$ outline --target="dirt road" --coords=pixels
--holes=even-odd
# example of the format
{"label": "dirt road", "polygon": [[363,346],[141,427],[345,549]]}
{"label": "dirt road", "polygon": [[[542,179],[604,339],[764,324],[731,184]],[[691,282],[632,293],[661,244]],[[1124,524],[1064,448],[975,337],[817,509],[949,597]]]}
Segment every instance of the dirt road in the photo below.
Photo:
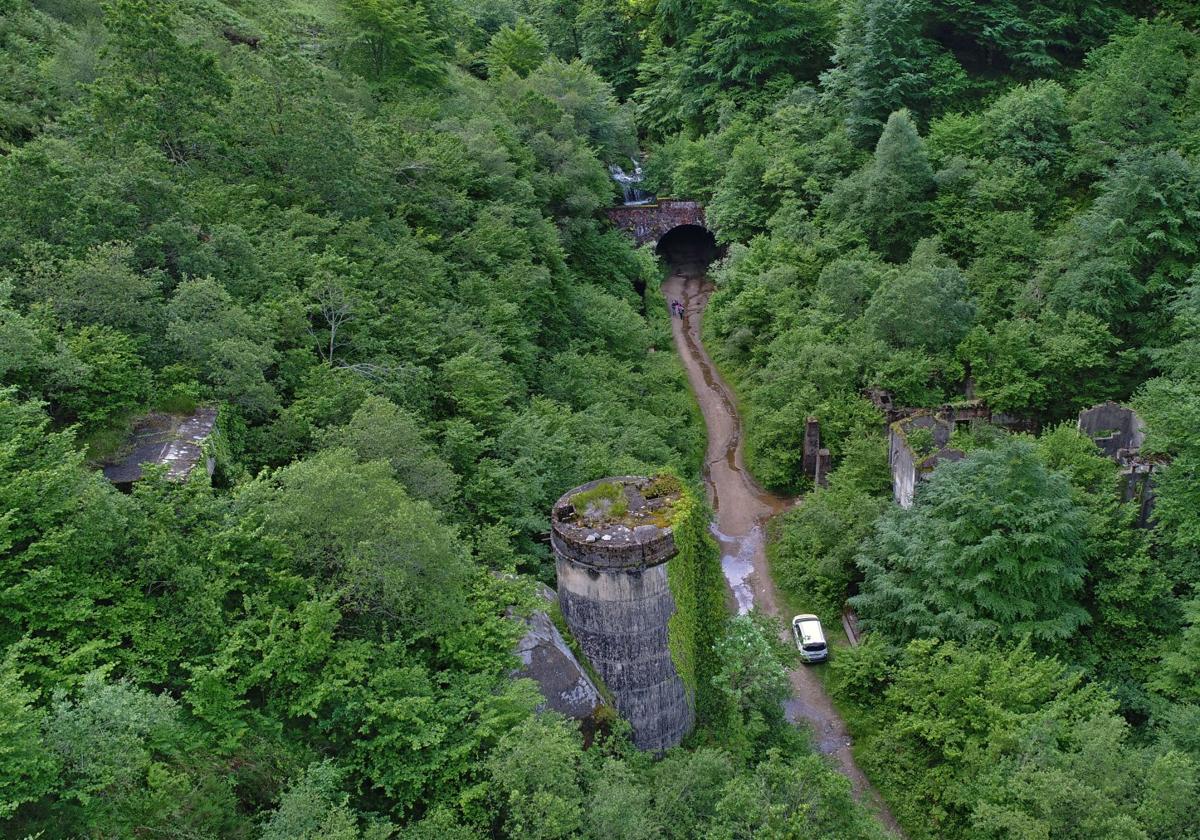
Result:
{"label": "dirt road", "polygon": [[[767,567],[764,529],[766,521],[792,504],[761,489],[746,469],[743,460],[741,423],[731,391],[721,378],[700,341],[701,318],[711,289],[700,263],[676,265],[661,289],[668,300],[680,300],[685,308],[684,319],[673,318],[674,341],[703,414],[709,435],[704,478],[717,519],[713,530],[722,551],[722,568],[741,614],[755,606],[768,614],[781,615],[775,588]],[[790,671],[793,696],[785,705],[789,721],[809,724],[817,750],[831,757],[850,781],[856,796],[870,807],[885,826],[900,835],[896,821],[852,757],[849,732],[819,680],[808,666]]]}

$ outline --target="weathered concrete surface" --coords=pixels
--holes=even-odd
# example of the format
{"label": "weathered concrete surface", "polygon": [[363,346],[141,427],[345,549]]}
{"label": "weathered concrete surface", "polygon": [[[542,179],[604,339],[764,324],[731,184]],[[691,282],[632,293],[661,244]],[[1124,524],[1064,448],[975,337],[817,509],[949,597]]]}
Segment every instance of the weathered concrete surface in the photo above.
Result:
{"label": "weathered concrete surface", "polygon": [[[627,476],[595,481],[569,491],[555,504],[550,522],[561,609],[570,629],[590,663],[611,692],[618,712],[631,723],[634,743],[641,749],[660,752],[679,744],[694,725],[693,699],[676,670],[669,651],[667,623],[676,606],[667,581],[667,564],[677,551],[670,528],[654,524],[666,499],[646,499],[642,493],[649,481],[641,477]],[[621,521],[592,525],[580,519],[570,499],[607,481],[623,485],[630,514]]]}
{"label": "weathered concrete surface", "polygon": [[[1013,431],[1037,433],[1040,427],[1036,419],[1022,416],[993,411],[985,402],[972,396],[966,402],[957,404],[948,403],[933,407],[905,407],[896,405],[890,392],[879,388],[867,388],[861,392],[885,417],[888,424],[920,414],[931,414],[954,423],[974,421],[983,421]],[[967,380],[967,394],[973,393],[973,388]]]}
{"label": "weathered concrete surface", "polygon": [[607,209],[608,218],[615,226],[631,234],[637,244],[657,243],[665,234],[674,228],[685,225],[706,226],[703,206],[700,202],[675,199],[660,199],[656,204],[618,207]]}
{"label": "weathered concrete surface", "polygon": [[169,480],[184,480],[203,459],[207,474],[211,477],[215,470],[215,459],[204,455],[203,444],[214,433],[217,417],[217,407],[205,406],[188,415],[182,415],[157,412],[149,414],[136,422],[129,438],[116,457],[102,467],[105,477],[116,485],[129,485],[141,478],[144,464],[166,465]]}
{"label": "weathered concrete surface", "polygon": [[530,678],[537,683],[548,708],[578,720],[591,719],[604,702],[597,688],[564,640],[548,614],[543,611],[535,611],[525,621],[528,630],[517,646],[517,652],[524,664],[513,676]]}
{"label": "weathered concrete surface", "polygon": [[[672,272],[661,288],[666,300],[679,299],[685,304],[685,318],[672,320],[674,339],[709,432],[704,478],[717,519],[716,531],[722,554],[722,566],[735,593],[744,585],[749,602],[744,609],[756,606],[767,614],[780,616],[780,606],[768,567],[762,538],[763,526],[772,516],[791,506],[789,502],[765,492],[754,480],[744,464],[741,425],[731,390],[721,377],[700,340],[702,314],[712,288],[705,276],[705,264],[671,263]],[[853,757],[850,733],[811,666],[800,666],[789,673],[793,694],[784,706],[789,720],[810,726],[816,747],[834,761],[838,769],[849,779],[856,796],[870,807],[884,826],[902,837],[898,824]],[[783,639],[789,639],[788,630],[783,630]],[[748,570],[741,571],[743,557]]]}
{"label": "weathered concrete surface", "polygon": [[803,441],[802,464],[802,472],[813,481],[815,486],[827,486],[831,460],[831,455],[829,449],[820,447],[819,419],[810,416],[806,420],[805,432]]}
{"label": "weathered concrete surface", "polygon": [[1138,525],[1146,528],[1149,524],[1154,507],[1153,475],[1157,467],[1162,465],[1163,459],[1144,456],[1140,451],[1145,439],[1144,423],[1133,409],[1108,401],[1080,412],[1078,419],[1078,429],[1090,438],[1104,454],[1118,464],[1123,502],[1136,501],[1138,505]]}
{"label": "weathered concrete surface", "polygon": [[[955,422],[928,414],[918,414],[893,422],[889,428],[889,465],[892,472],[894,501],[903,508],[911,508],[914,502],[917,484],[928,477],[940,462],[961,460],[966,453],[947,447]],[[935,450],[931,455],[919,458],[910,445],[907,435],[918,429],[928,429],[931,433]]]}
{"label": "weathered concrete surface", "polygon": [[1136,413],[1131,409],[1111,401],[1107,401],[1088,409],[1081,411],[1078,416],[1078,427],[1081,432],[1091,438],[1106,456],[1116,460],[1123,450],[1129,452],[1138,450],[1145,443],[1144,424]]}

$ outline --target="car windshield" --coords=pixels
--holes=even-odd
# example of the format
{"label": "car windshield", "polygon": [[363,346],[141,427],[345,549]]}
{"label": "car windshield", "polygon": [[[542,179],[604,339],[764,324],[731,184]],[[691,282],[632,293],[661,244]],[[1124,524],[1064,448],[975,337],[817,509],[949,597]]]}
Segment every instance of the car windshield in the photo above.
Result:
{"label": "car windshield", "polygon": [[810,652],[820,651],[825,649],[825,643],[808,643],[803,645],[803,650]]}

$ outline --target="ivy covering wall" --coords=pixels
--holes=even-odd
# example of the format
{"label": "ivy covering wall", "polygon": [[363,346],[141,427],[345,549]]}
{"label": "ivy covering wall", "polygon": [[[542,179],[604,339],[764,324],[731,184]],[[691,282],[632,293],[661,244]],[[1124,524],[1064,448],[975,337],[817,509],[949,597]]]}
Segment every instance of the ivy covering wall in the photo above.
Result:
{"label": "ivy covering wall", "polygon": [[707,506],[695,491],[686,489],[675,506],[674,535],[678,553],[667,565],[668,582],[677,608],[668,623],[669,646],[675,667],[687,686],[694,693],[698,721],[704,723],[718,707],[713,694],[712,677],[718,672],[713,649],[727,618],[724,603],[724,588],[717,545],[707,529],[712,517]]}

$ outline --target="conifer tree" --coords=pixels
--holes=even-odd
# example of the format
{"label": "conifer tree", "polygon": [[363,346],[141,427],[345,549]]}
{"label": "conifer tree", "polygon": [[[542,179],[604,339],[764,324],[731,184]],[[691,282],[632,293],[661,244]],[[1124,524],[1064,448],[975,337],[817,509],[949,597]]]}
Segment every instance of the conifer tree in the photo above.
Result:
{"label": "conifer tree", "polygon": [[823,85],[830,100],[844,105],[847,130],[855,142],[867,148],[877,140],[890,113],[900,108],[921,106],[929,95],[928,44],[921,34],[923,19],[927,11],[926,0],[854,0],[845,5],[833,60],[835,67],[822,76]]}
{"label": "conifer tree", "polygon": [[493,76],[498,75],[507,69],[522,77],[526,76],[543,62],[547,56],[547,48],[545,40],[538,31],[525,21],[520,21],[514,27],[504,26],[492,37],[488,51],[488,61],[489,75]]}
{"label": "conifer tree", "polygon": [[1067,638],[1088,620],[1076,597],[1084,584],[1088,515],[1073,502],[1067,477],[1046,469],[1031,442],[1015,438],[991,450],[978,451],[962,462],[942,464],[919,491],[913,509],[896,508],[882,518],[856,560],[865,575],[861,594],[851,599],[868,626],[904,642],[915,638],[966,639],[995,637],[1017,640],[1027,635],[1044,647]]}
{"label": "conifer tree", "polygon": [[922,140],[908,112],[903,110],[892,113],[876,146],[874,160],[864,173],[860,207],[861,221],[869,241],[876,250],[893,260],[903,259],[926,230],[929,212],[929,202],[934,190],[933,172]]}

